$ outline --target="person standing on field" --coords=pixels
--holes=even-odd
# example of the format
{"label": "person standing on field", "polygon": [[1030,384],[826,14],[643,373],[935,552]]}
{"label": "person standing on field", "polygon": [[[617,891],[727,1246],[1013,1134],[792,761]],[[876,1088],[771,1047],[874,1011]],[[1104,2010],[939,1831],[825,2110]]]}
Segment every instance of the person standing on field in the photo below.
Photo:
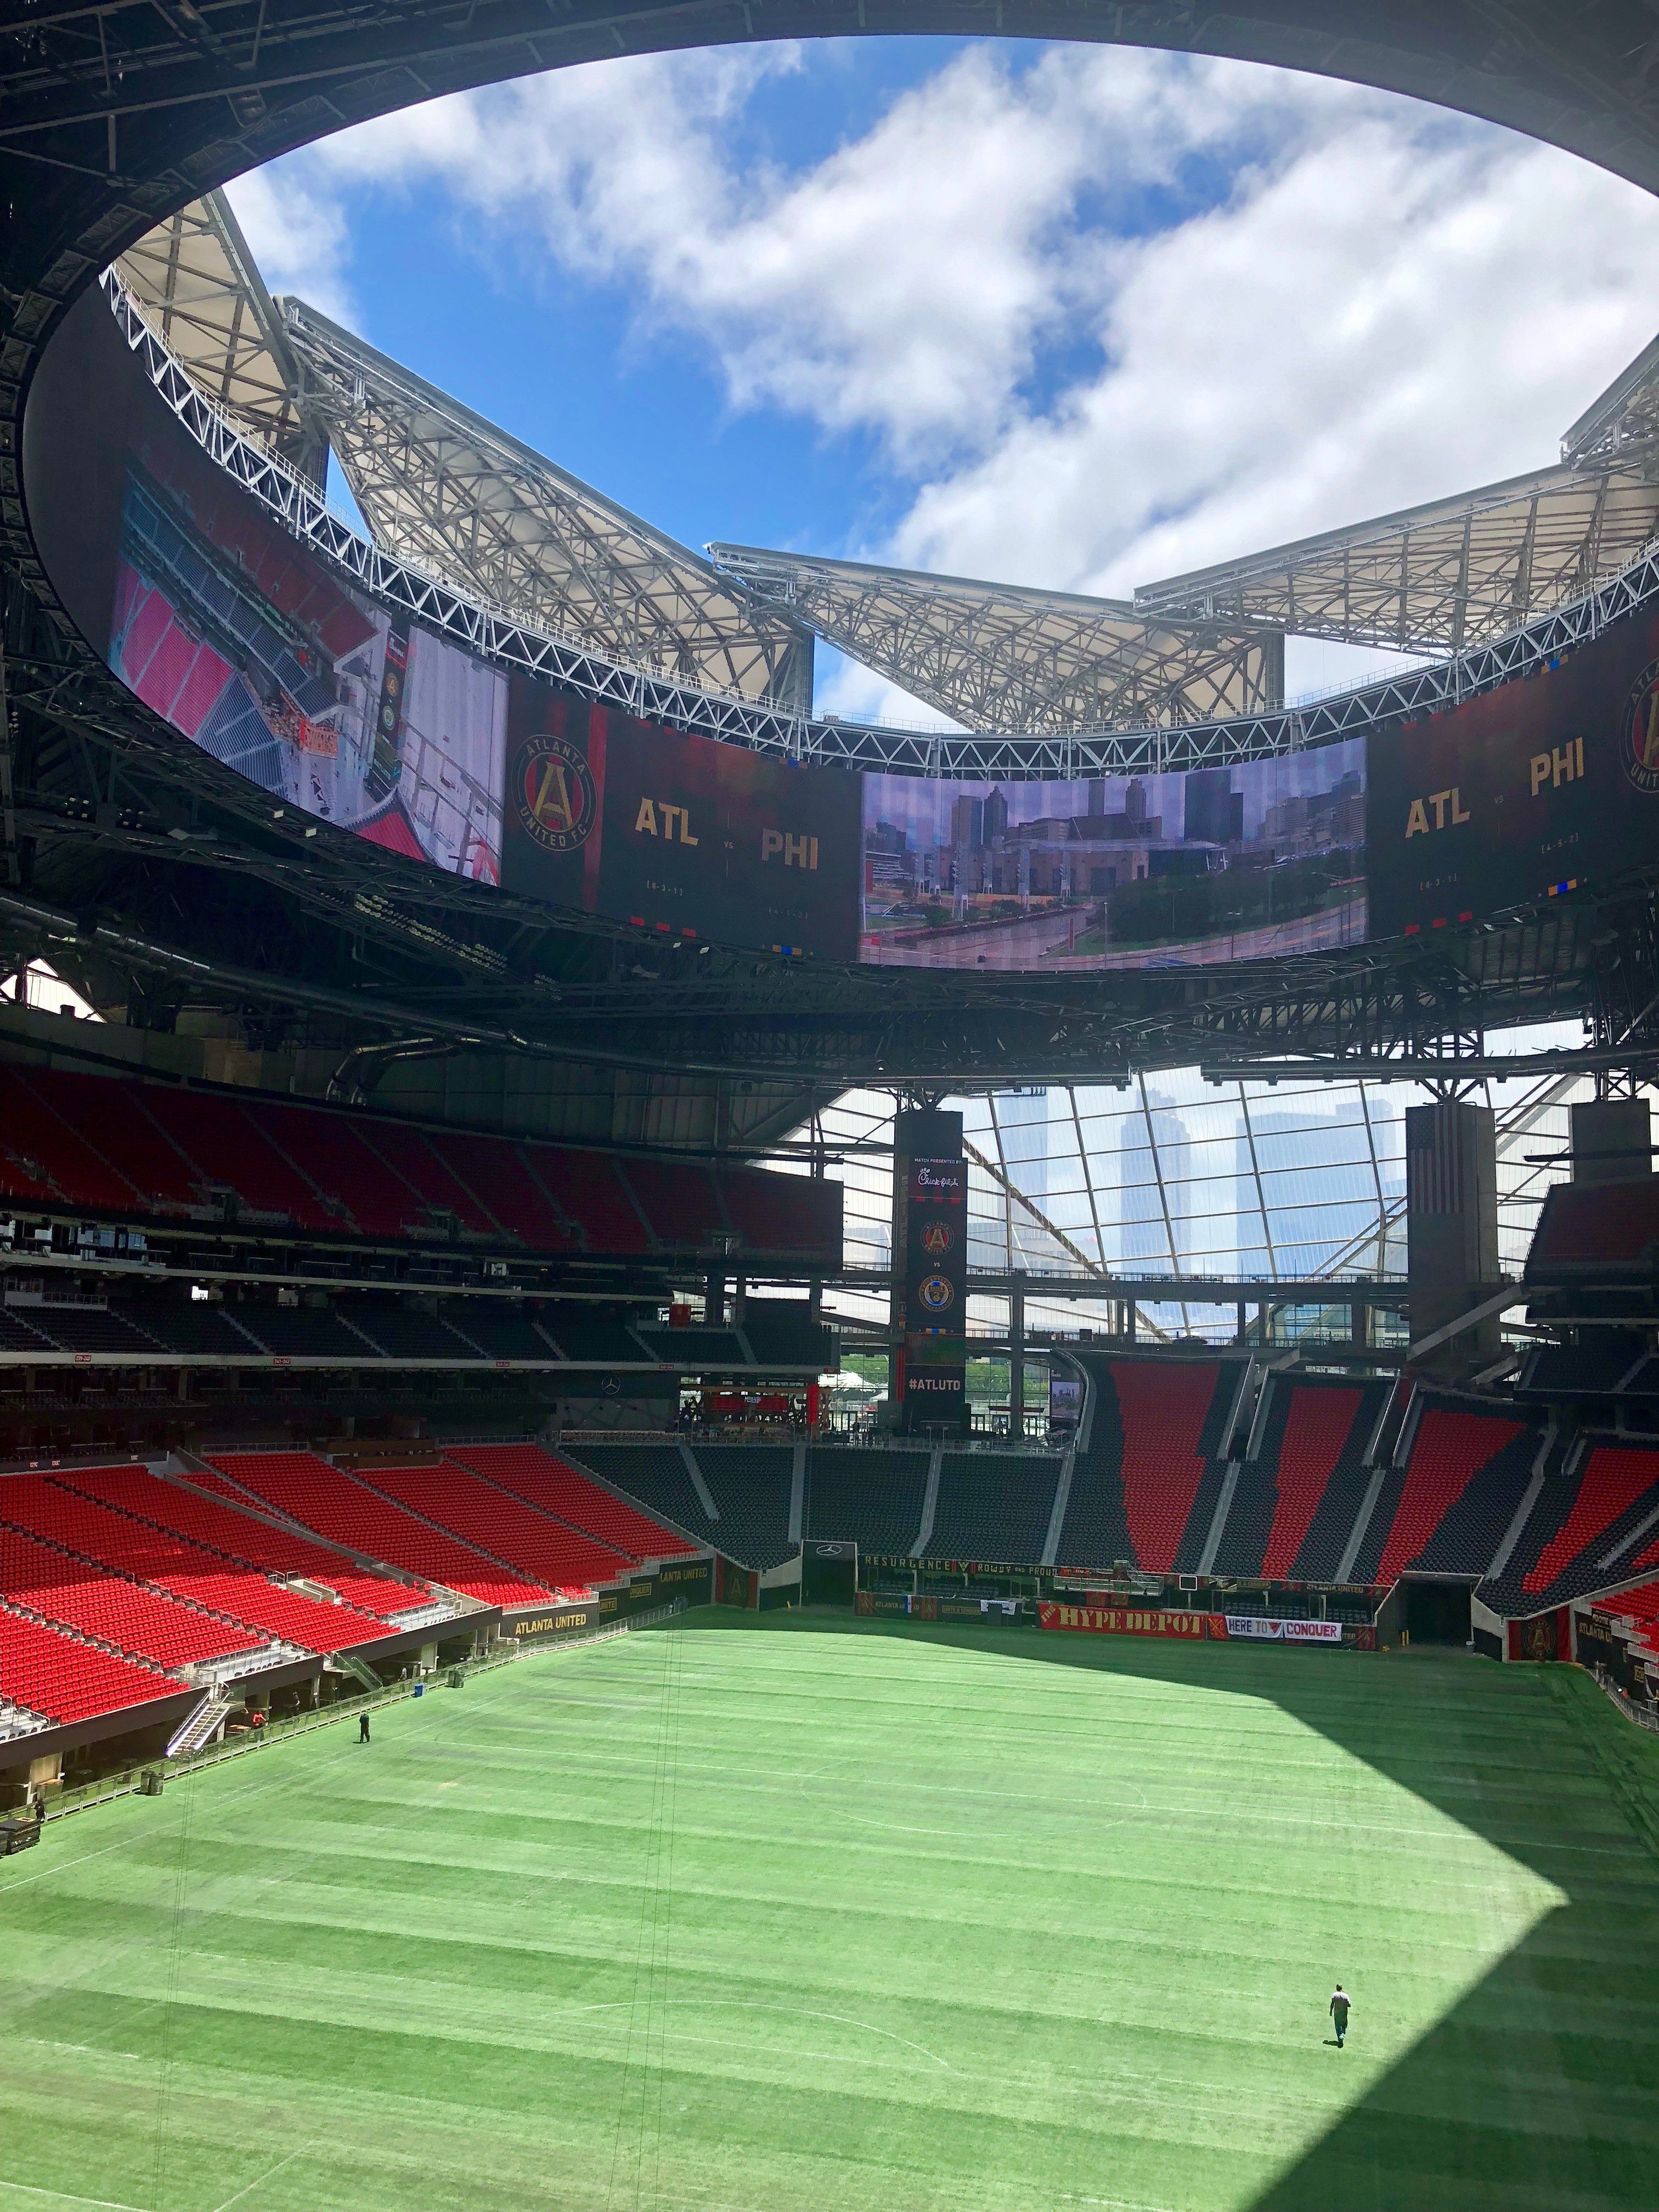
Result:
{"label": "person standing on field", "polygon": [[369,1715],[366,1710],[360,1713],[360,1735],[359,1740],[361,1743],[368,1743],[371,1741]]}
{"label": "person standing on field", "polygon": [[1350,2008],[1350,1999],[1339,1982],[1330,2000],[1328,2010],[1335,2029],[1335,2040],[1338,2048],[1344,2047]]}

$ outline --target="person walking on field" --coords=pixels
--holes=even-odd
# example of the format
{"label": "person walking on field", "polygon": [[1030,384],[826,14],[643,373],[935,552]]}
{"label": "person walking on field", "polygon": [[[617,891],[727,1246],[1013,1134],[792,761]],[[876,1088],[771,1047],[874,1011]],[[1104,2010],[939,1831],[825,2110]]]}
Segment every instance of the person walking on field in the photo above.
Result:
{"label": "person walking on field", "polygon": [[369,1714],[365,1711],[360,1713],[360,1734],[359,1740],[361,1743],[368,1743],[371,1740]]}
{"label": "person walking on field", "polygon": [[1328,2010],[1335,2029],[1335,2040],[1338,2048],[1344,2047],[1350,2008],[1350,1999],[1339,1982],[1330,2000]]}

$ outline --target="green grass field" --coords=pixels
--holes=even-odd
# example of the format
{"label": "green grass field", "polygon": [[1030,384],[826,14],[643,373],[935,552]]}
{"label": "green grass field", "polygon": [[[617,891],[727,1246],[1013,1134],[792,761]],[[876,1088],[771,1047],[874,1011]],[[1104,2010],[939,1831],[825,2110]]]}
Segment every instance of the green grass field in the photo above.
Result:
{"label": "green grass field", "polygon": [[[1630,2212],[1659,2200],[1659,1753],[1575,1670],[1491,1666],[1459,1654],[1359,1655],[856,1625],[848,1617],[702,1613],[667,1630],[533,1657],[377,1716],[370,1747],[347,1724],[52,1826],[40,1848],[0,1866],[0,2212],[97,2205],[188,2212],[526,2212],[526,2208],[706,2208],[706,2212],[1024,2212],[1077,2205],[1121,2212]],[[1334,1977],[1354,1994],[1348,2048],[1328,2045],[1325,2003]]]}

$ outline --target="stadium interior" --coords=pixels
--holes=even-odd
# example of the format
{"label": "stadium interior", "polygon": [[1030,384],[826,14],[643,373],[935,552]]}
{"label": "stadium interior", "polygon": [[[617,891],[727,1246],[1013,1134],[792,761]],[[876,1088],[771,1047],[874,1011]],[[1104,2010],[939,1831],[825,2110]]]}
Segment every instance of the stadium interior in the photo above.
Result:
{"label": "stadium interior", "polygon": [[[1652,2200],[1659,1776],[1659,339],[1586,406],[1549,467],[1105,600],[730,544],[685,546],[298,298],[270,296],[222,185],[292,146],[438,93],[625,52],[843,32],[986,28],[976,9],[885,4],[432,11],[118,0],[3,21],[0,425],[0,1917],[10,1930],[0,2203],[285,2212],[290,2204],[1104,2205],[1137,2212],[1628,2206]],[[1046,11],[1008,0],[999,30],[1230,53],[1376,84],[1506,123],[1659,191],[1659,88],[1647,9],[1382,5]],[[1371,1977],[1379,2041],[1346,2088],[1304,2084],[1265,2012],[1275,1948]],[[817,716],[819,641],[952,719],[943,735]],[[1287,635],[1411,654],[1404,672],[1310,703],[1285,700]],[[647,884],[626,836],[689,847],[706,807],[754,862]],[[485,733],[447,752],[420,718],[441,674]],[[1541,812],[1482,843],[1481,799],[1511,787]],[[523,1885],[586,1885],[555,1940]],[[1198,1977],[1215,2007],[1165,2032],[1164,1992]],[[1411,874],[1423,844],[1473,823],[1449,875]],[[343,1760],[373,1718],[381,1798]],[[1198,1840],[1212,1819],[1251,1913]]]}

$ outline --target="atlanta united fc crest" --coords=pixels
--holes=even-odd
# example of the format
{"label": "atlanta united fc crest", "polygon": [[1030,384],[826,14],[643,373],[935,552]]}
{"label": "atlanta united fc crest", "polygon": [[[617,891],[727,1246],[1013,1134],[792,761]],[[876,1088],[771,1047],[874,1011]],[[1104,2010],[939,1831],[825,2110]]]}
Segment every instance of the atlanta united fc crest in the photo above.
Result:
{"label": "atlanta united fc crest", "polygon": [[518,821],[525,832],[545,850],[564,854],[582,846],[593,828],[598,812],[596,787],[587,762],[575,744],[560,736],[548,732],[527,739],[516,755],[510,786]]}
{"label": "atlanta united fc crest", "polygon": [[1627,779],[1635,788],[1647,795],[1659,794],[1659,659],[1646,665],[1627,697],[1620,728],[1620,757]]}

